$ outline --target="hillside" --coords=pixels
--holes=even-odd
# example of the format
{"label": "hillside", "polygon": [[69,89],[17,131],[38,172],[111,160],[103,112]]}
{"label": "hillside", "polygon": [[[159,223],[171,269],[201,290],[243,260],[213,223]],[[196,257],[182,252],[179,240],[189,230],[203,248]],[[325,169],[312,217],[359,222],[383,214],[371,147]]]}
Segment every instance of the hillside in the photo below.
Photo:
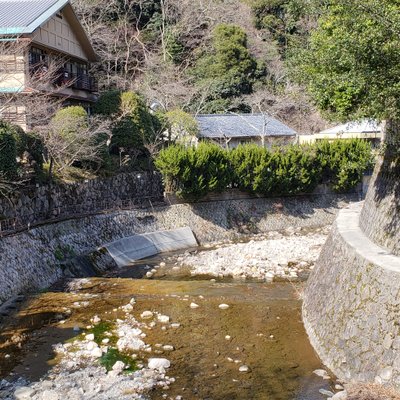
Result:
{"label": "hillside", "polygon": [[302,89],[293,84],[288,77],[285,61],[288,51],[295,51],[295,44],[304,40],[313,21],[301,0],[149,0],[73,0],[74,5],[86,29],[91,37],[101,61],[95,67],[103,90],[114,88],[137,90],[144,95],[149,103],[158,103],[165,109],[182,108],[193,113],[236,112],[266,112],[280,119],[299,132],[306,133],[316,132],[326,127],[326,123],[314,108]]}

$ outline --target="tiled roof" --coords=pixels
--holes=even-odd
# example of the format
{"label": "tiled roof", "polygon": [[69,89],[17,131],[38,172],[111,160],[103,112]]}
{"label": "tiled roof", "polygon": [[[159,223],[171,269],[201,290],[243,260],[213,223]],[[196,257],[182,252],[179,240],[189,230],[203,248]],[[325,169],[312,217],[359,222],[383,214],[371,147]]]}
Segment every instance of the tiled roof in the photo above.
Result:
{"label": "tiled roof", "polygon": [[68,0],[0,0],[0,34],[5,35],[11,35],[29,33],[33,32],[38,27],[68,3]]}
{"label": "tiled roof", "polygon": [[199,115],[195,117],[199,125],[200,135],[201,137],[212,138],[235,137],[271,136],[295,136],[297,132],[276,119],[264,114],[209,114],[207,115]]}
{"label": "tiled roof", "polygon": [[319,132],[322,134],[330,134],[353,133],[362,133],[381,132],[382,127],[377,121],[373,120],[363,120],[356,122],[349,122],[345,124],[339,125],[329,129]]}

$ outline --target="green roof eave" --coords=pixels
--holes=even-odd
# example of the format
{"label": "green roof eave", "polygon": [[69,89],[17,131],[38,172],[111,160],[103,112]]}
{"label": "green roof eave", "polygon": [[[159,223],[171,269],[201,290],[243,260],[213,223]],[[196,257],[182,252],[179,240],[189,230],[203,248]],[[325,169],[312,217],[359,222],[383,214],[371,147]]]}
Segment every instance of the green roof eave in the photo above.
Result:
{"label": "green roof eave", "polygon": [[0,87],[0,93],[18,93],[23,91],[25,89],[22,87]]}

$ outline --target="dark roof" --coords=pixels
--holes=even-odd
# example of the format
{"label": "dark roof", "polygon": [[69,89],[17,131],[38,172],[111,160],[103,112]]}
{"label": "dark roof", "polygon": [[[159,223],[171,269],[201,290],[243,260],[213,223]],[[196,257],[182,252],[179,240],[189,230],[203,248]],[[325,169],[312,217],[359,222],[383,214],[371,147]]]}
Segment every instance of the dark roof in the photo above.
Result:
{"label": "dark roof", "polygon": [[268,136],[294,136],[298,133],[276,119],[264,114],[210,114],[206,115],[199,115],[195,117],[199,125],[200,136],[208,138],[241,137]]}
{"label": "dark roof", "polygon": [[68,3],[68,0],[0,0],[0,34],[14,35],[19,34],[31,33],[38,27]]}

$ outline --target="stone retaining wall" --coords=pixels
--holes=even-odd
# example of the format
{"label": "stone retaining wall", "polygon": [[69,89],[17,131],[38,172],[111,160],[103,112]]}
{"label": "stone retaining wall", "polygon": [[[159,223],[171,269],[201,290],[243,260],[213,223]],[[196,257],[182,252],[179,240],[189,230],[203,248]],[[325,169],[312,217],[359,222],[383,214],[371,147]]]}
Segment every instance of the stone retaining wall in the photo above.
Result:
{"label": "stone retaining wall", "polygon": [[255,199],[194,204],[182,204],[143,210],[129,210],[65,221],[35,228],[29,231],[0,239],[0,304],[13,296],[25,291],[39,289],[48,286],[63,275],[63,265],[72,257],[90,252],[109,242],[137,233],[152,232],[163,229],[172,229],[188,225],[201,243],[232,238],[247,234],[285,229],[291,226],[300,227],[313,227],[331,224],[335,218],[338,210],[355,198],[348,196],[343,197],[333,196],[305,196],[300,198]]}
{"label": "stone retaining wall", "polygon": [[364,234],[359,225],[359,219],[362,203],[340,211],[329,238],[322,251],[316,267],[309,279],[303,302],[303,319],[312,344],[325,364],[341,379],[348,380],[374,381],[378,383],[389,383],[400,387],[400,258],[389,251],[375,244]]}
{"label": "stone retaining wall", "polygon": [[159,173],[143,172],[132,173],[120,174],[110,178],[95,179],[82,182],[59,185],[47,185],[24,191],[16,194],[9,199],[0,198],[0,233],[24,229],[28,226],[53,220],[88,214],[97,213],[108,210],[138,206],[148,206],[150,201],[163,200],[163,187]]}

